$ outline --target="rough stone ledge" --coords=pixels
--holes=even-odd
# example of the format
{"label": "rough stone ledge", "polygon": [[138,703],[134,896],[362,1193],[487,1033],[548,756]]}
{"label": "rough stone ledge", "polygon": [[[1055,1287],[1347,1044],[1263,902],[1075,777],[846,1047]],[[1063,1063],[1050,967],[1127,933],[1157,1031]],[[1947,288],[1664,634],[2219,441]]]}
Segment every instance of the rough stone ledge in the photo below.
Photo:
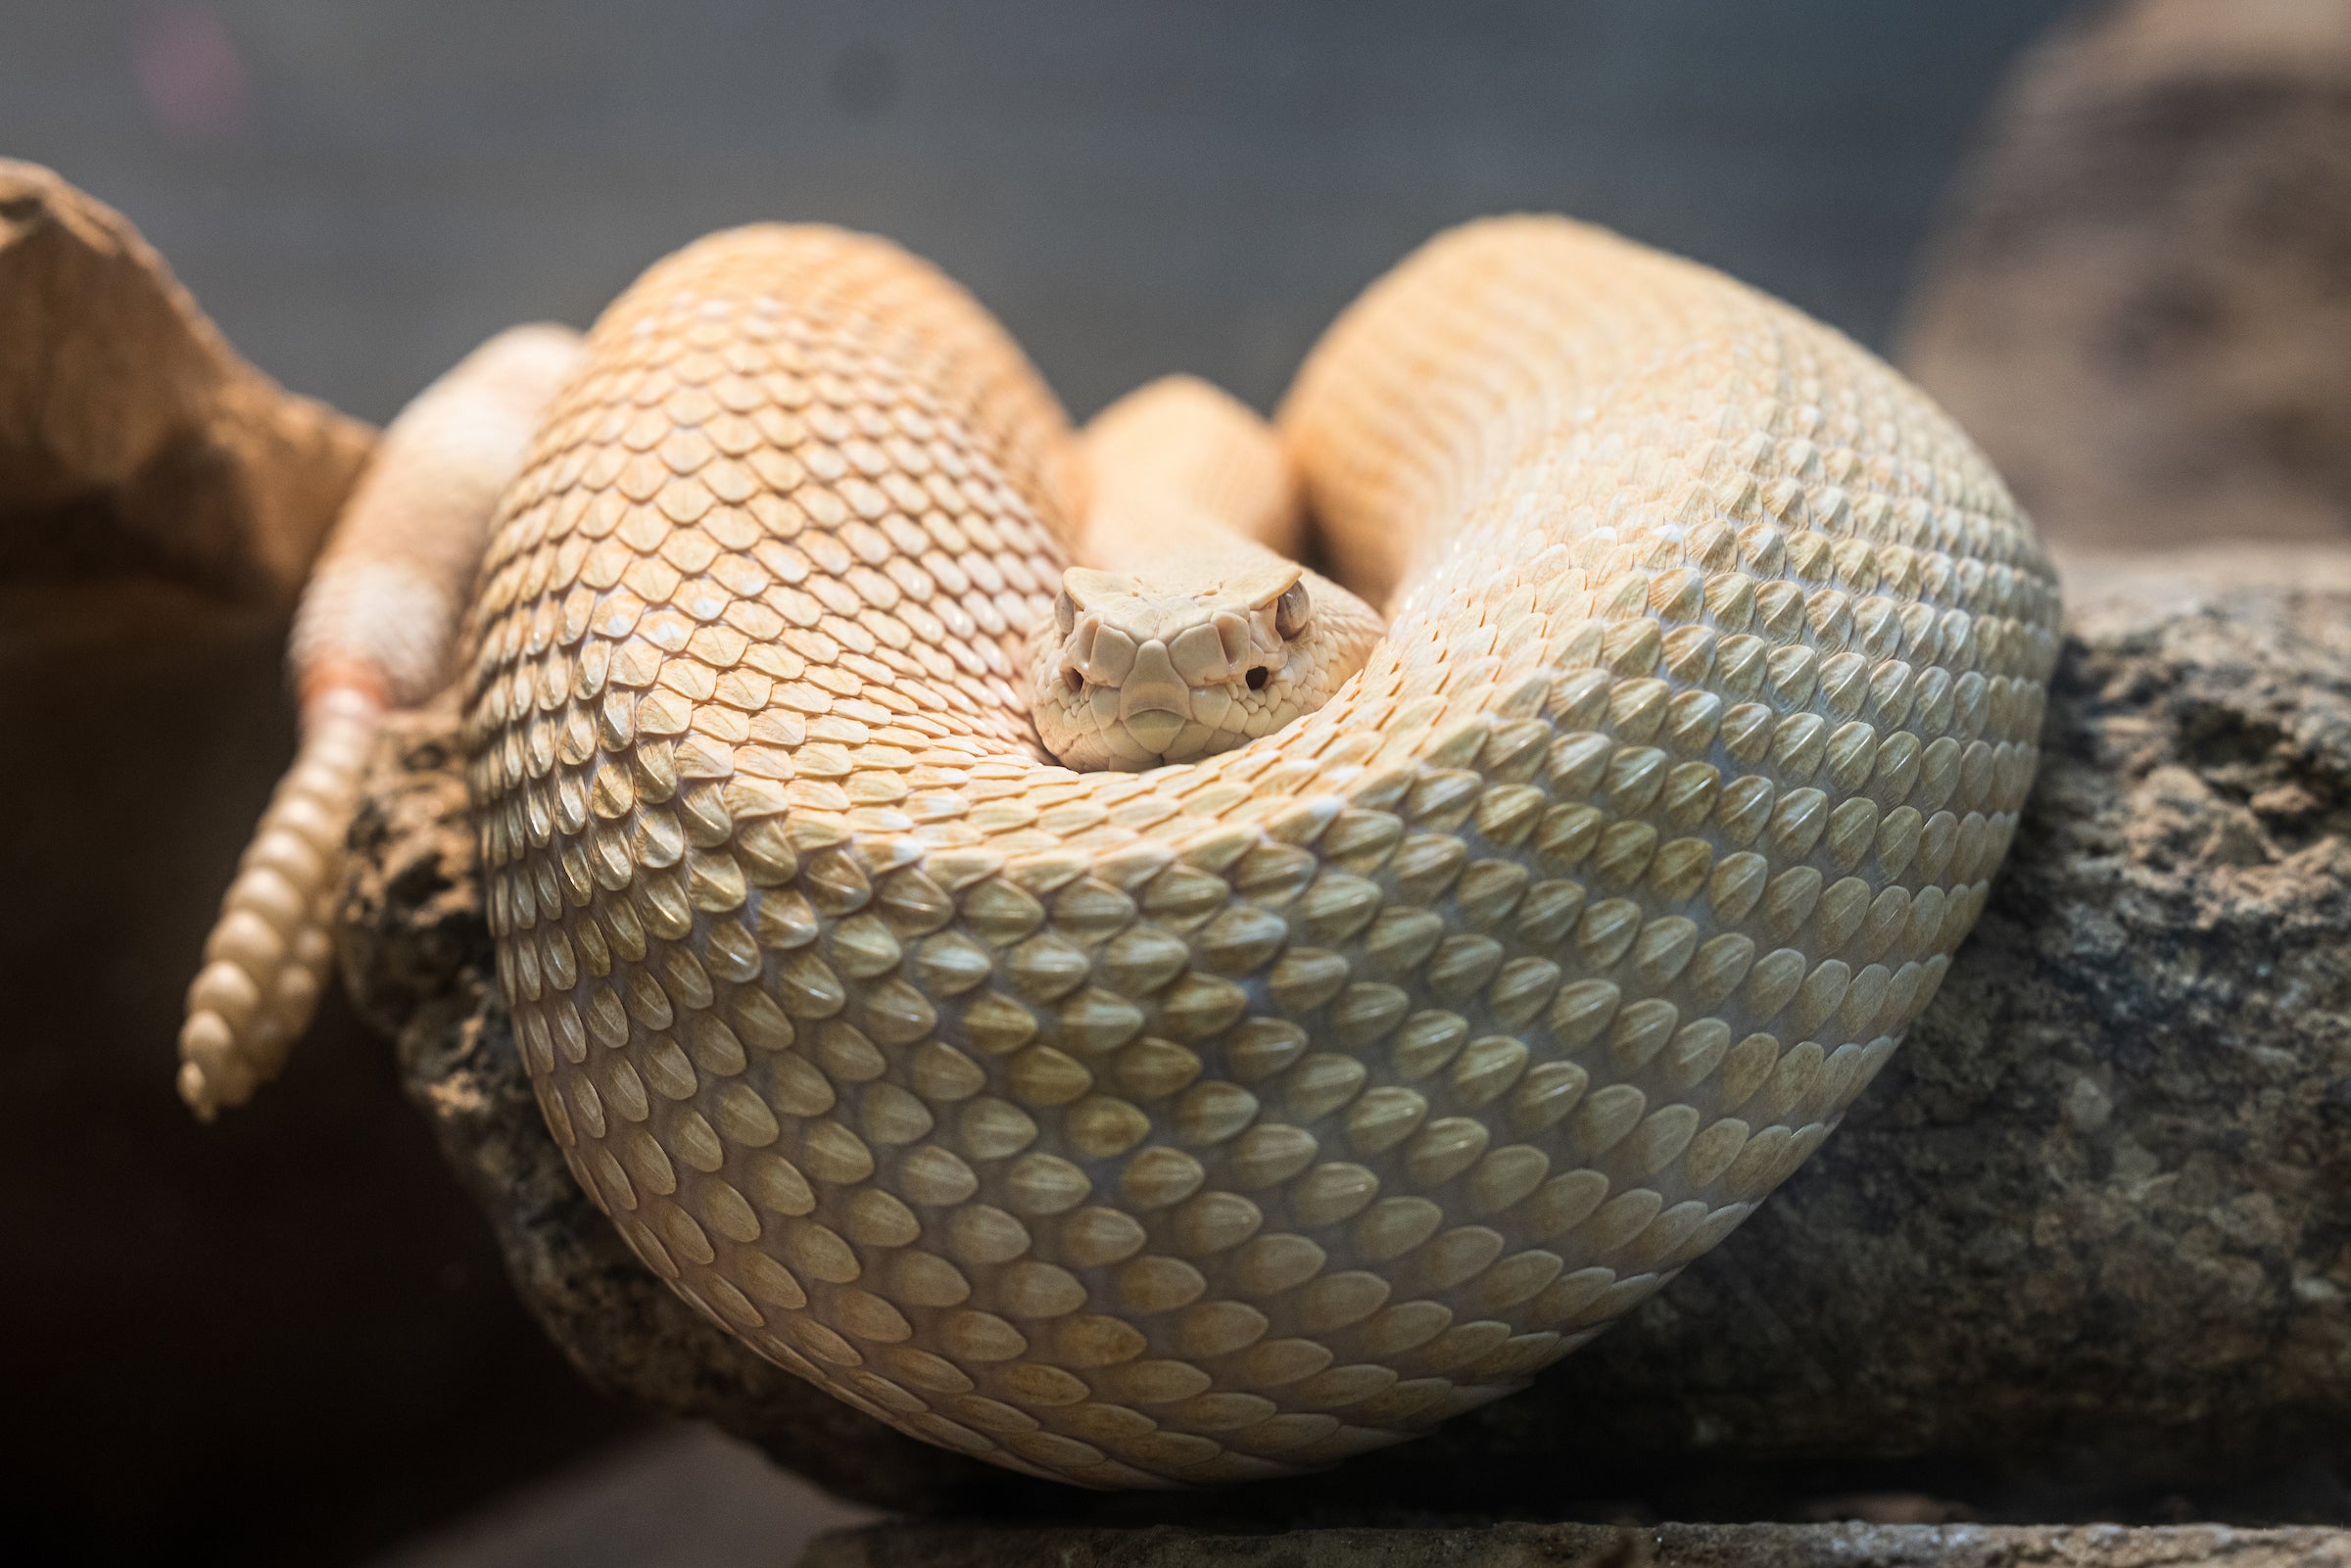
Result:
{"label": "rough stone ledge", "polygon": [[1741,1232],[1610,1333],[1517,1395],[1330,1474],[1187,1499],[1087,1496],[1008,1475],[896,1435],[769,1365],[694,1314],[634,1260],[573,1183],[541,1120],[495,1002],[447,711],[395,726],[357,834],[348,965],[354,995],[397,1039],[408,1086],[500,1235],[518,1290],[591,1382],[642,1407],[714,1420],[834,1491],[887,1507],[1119,1521],[1356,1523],[1411,1508],[1571,1518],[1573,1498],[1639,1497],[1644,1517],[1787,1519],[1823,1494],[1895,1489],[1959,1498],[1984,1519],[2351,1521],[2351,550],[2284,546],[2268,552],[2075,562],[2071,632],[2053,687],[2040,780],[1986,917],[1909,1042],[1824,1148]]}
{"label": "rough stone ledge", "polygon": [[1906,1525],[1837,1523],[1804,1525],[1675,1525],[1506,1524],[1420,1528],[1301,1530],[1270,1535],[1219,1535],[1168,1527],[1134,1530],[887,1524],[821,1536],[800,1558],[801,1568],[2163,1568],[2190,1564],[2227,1564],[2233,1568],[2334,1568],[2351,1563],[2351,1532],[2325,1529],[2240,1530],[2219,1527]]}

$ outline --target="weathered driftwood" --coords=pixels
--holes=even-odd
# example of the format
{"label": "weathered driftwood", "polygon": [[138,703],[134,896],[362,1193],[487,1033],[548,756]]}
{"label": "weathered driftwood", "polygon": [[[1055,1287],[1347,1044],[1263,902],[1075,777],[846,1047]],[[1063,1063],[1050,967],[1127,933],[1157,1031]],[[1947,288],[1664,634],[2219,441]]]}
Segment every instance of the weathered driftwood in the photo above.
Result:
{"label": "weathered driftwood", "polygon": [[127,220],[41,166],[0,159],[0,584],[126,573],[186,583],[215,596],[289,608],[333,513],[373,447],[372,431],[321,404],[288,394],[238,356]]}

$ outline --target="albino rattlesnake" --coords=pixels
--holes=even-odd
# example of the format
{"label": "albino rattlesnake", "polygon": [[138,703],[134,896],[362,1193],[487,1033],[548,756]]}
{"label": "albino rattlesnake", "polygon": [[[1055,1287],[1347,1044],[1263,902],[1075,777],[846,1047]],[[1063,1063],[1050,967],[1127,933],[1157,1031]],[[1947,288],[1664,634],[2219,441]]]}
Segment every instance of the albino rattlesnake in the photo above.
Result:
{"label": "albino rattlesnake", "polygon": [[[404,415],[322,567],[298,645],[312,725],[192,994],[181,1086],[199,1110],[241,1099],[273,1068],[315,984],[339,829],[375,709],[430,689],[443,626],[468,591],[470,549],[404,542],[420,517],[446,542],[519,458],[467,616],[473,791],[501,978],[543,1108],[576,1173],[647,1262],[719,1324],[883,1421],[1002,1464],[1102,1487],[1225,1481],[1331,1462],[1509,1392],[1673,1277],[1807,1157],[1925,1004],[1977,913],[2030,784],[2058,615],[2055,580],[1994,474],[1923,396],[1837,334],[1719,275],[1560,219],[1513,217],[1442,235],[1367,294],[1309,359],[1278,424],[1339,578],[1388,612],[1390,629],[1324,706],[1234,750],[1147,773],[1074,773],[1038,760],[1018,675],[1053,603],[1087,467],[1053,400],[1000,329],[945,279],[884,243],[821,228],[754,228],[709,238],[652,268],[576,350],[546,328],[498,341]],[[1278,529],[1287,496],[1245,420],[1157,480],[1104,457],[1098,519],[1156,483]],[[1239,606],[1223,633],[1262,656],[1278,616]]]}

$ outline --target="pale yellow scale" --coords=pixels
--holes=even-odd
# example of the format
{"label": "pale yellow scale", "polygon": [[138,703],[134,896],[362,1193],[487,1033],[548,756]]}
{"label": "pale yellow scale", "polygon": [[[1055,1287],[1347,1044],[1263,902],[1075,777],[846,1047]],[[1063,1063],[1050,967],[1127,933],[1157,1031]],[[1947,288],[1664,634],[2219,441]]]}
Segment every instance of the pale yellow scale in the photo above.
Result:
{"label": "pale yellow scale", "polygon": [[1010,341],[952,284],[881,242],[815,228],[721,234],[660,264],[602,319],[504,505],[472,616],[471,776],[502,978],[545,1115],[579,1177],[652,1269],[759,1352],[908,1433],[1017,1468],[1107,1488],[1231,1481],[1333,1462],[1509,1393],[1673,1278],[1810,1155],[1927,1002],[1979,910],[2030,785],[2059,610],[2054,578],[1995,475],[1924,397],[1839,335],[1724,277],[1563,220],[1523,217],[1443,235],[1369,291],[1315,351],[1278,421],[1340,579],[1388,614],[1389,634],[1323,708],[1237,750],[1146,773],[1072,773],[1038,759],[1020,688],[1028,632],[1050,612],[1082,482],[1063,416]]}

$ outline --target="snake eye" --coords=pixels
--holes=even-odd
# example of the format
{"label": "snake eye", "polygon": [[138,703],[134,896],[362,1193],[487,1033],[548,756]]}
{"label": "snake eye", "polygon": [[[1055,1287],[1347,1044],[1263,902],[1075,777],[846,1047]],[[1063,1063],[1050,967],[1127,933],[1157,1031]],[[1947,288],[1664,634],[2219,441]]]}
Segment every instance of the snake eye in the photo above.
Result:
{"label": "snake eye", "polygon": [[1281,594],[1275,603],[1275,631],[1285,640],[1295,638],[1306,628],[1311,615],[1311,604],[1306,584],[1303,580],[1294,584]]}
{"label": "snake eye", "polygon": [[1073,631],[1077,610],[1073,599],[1066,586],[1057,592],[1053,607],[1056,625],[1065,637]]}

